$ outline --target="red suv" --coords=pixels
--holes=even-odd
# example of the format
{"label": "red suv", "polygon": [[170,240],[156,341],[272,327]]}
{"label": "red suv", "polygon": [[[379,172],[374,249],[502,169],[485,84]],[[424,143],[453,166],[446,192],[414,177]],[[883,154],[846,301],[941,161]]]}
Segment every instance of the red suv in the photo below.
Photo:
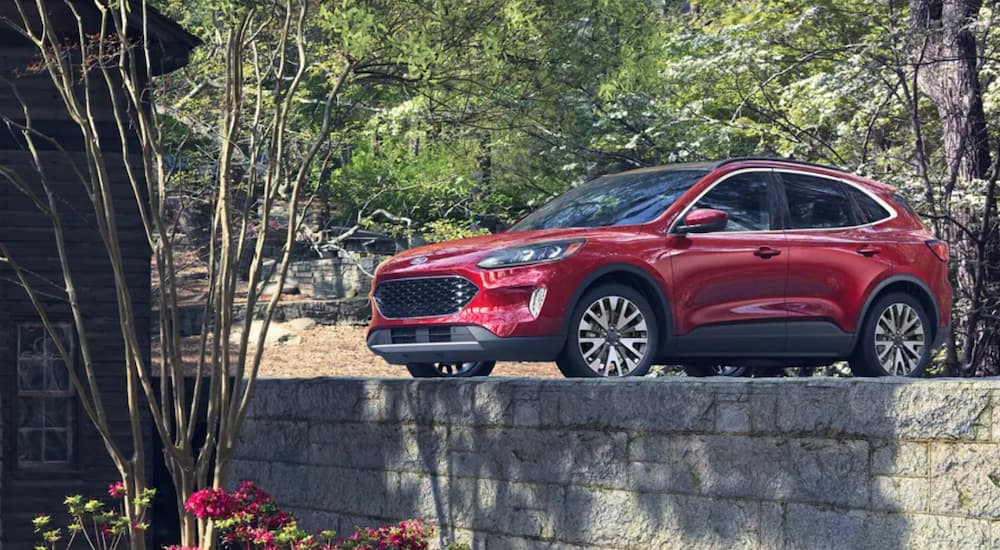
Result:
{"label": "red suv", "polygon": [[504,233],[419,247],[395,256],[378,268],[372,291],[373,317],[367,343],[371,350],[393,364],[405,364],[413,376],[480,376],[489,374],[496,360],[555,361],[566,377],[642,376],[655,364],[682,364],[690,375],[709,375],[727,367],[819,366],[847,359],[856,375],[920,376],[949,328],[952,293],[947,274],[948,247],[928,232],[903,198],[886,185],[830,168],[788,160],[736,159],[717,162],[680,164],[609,175],[584,183],[538,209]]}

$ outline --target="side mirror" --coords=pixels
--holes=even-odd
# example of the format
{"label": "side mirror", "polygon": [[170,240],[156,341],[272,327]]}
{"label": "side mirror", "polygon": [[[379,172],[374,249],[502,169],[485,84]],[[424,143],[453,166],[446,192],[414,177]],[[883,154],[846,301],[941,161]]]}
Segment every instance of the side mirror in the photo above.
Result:
{"label": "side mirror", "polygon": [[727,213],[723,211],[714,209],[697,209],[689,212],[681,225],[676,226],[673,232],[675,234],[700,233],[706,233],[724,230],[728,223],[729,217]]}

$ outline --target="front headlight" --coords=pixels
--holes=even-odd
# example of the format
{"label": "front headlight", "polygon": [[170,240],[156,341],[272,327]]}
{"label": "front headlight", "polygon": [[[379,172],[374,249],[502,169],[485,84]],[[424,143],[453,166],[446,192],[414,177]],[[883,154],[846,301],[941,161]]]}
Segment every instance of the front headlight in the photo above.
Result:
{"label": "front headlight", "polygon": [[561,260],[577,252],[586,243],[585,239],[575,239],[569,240],[542,242],[529,245],[500,249],[491,253],[478,263],[479,268],[491,269],[526,265]]}

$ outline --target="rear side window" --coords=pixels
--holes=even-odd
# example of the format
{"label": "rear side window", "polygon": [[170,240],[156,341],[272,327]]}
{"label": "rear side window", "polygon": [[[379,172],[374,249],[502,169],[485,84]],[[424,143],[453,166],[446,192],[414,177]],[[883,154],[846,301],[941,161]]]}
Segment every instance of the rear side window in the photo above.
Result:
{"label": "rear side window", "polygon": [[850,185],[846,185],[845,189],[858,208],[857,212],[859,221],[863,224],[868,224],[883,220],[890,217],[890,213],[868,194]]}
{"label": "rear side window", "polygon": [[734,232],[753,231],[766,231],[772,229],[768,195],[768,174],[764,172],[749,172],[724,179],[696,202],[694,209],[706,208],[724,211],[730,216],[725,230]]}
{"label": "rear side window", "polygon": [[781,173],[781,178],[784,184],[789,212],[789,229],[807,229],[849,227],[856,225],[850,201],[845,193],[844,184],[836,180],[796,174]]}
{"label": "rear side window", "polygon": [[913,216],[917,217],[918,215],[905,197],[898,193],[896,193],[891,197],[897,204]]}

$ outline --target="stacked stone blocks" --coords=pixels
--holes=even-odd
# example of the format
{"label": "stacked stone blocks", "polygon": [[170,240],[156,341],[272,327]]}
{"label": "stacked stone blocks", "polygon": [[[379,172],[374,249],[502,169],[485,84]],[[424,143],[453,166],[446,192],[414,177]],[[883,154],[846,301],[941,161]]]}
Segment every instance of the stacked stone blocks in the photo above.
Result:
{"label": "stacked stone blocks", "polygon": [[384,258],[371,256],[367,256],[357,259],[331,258],[293,262],[289,267],[289,277],[297,283],[299,289],[303,294],[317,298],[351,298],[367,296],[371,285],[371,279],[366,273],[373,273],[378,264]]}
{"label": "stacked stone blocks", "polygon": [[825,548],[1000,547],[1000,409],[1000,383],[987,381],[906,381],[817,379],[704,381],[680,378],[619,381],[497,379],[476,381],[318,379],[312,380],[264,380],[258,385],[233,478],[258,480],[312,529],[333,527],[347,534],[355,527],[420,517],[441,525],[443,537],[471,542],[474,548]]}

